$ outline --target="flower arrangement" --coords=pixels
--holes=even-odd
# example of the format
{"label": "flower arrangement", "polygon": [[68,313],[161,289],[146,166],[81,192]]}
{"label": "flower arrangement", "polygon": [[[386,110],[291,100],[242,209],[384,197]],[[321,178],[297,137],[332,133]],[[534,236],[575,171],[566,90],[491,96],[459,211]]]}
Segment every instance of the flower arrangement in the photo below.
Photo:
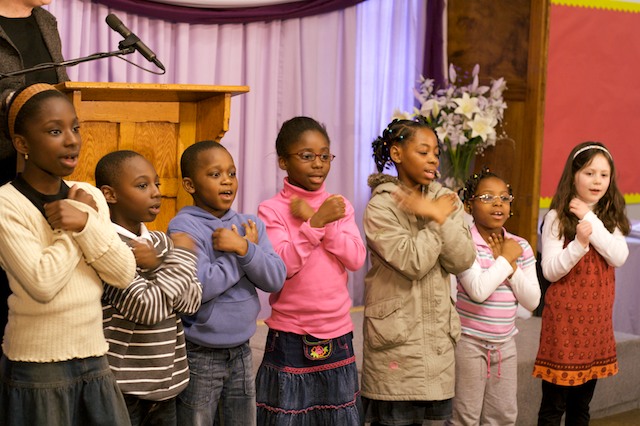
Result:
{"label": "flower arrangement", "polygon": [[455,67],[450,64],[447,87],[436,89],[434,80],[421,77],[418,86],[414,91],[421,108],[415,108],[413,113],[394,111],[394,118],[412,119],[420,115],[434,129],[443,145],[442,150],[443,163],[442,174],[445,178],[443,183],[450,188],[459,189],[469,174],[472,160],[487,147],[496,144],[497,129],[502,123],[504,112],[507,106],[503,98],[503,91],[507,88],[504,79],[491,80],[490,86],[479,85],[479,65],[476,64],[470,76],[470,83],[464,85],[460,84]]}

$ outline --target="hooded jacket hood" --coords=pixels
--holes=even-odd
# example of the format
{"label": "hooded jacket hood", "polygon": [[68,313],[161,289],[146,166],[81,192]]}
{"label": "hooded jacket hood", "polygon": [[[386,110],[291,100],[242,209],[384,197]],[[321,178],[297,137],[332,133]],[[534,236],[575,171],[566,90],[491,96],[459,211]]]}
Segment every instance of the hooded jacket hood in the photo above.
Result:
{"label": "hooded jacket hood", "polygon": [[[219,218],[215,216],[209,212],[199,207],[195,206],[186,206],[177,213],[180,215],[185,214],[196,217],[200,220],[213,224],[220,222],[226,222],[232,220],[237,214],[236,210],[231,209],[227,210],[223,216]],[[222,226],[219,224],[214,227]]]}

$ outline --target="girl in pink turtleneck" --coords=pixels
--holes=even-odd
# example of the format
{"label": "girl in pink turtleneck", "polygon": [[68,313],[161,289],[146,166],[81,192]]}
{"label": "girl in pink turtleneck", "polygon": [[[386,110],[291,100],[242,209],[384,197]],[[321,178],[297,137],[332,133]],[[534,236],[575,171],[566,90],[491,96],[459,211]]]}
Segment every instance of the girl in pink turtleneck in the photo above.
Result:
{"label": "girl in pink turtleneck", "polygon": [[269,328],[263,360],[256,377],[258,416],[258,425],[323,424],[361,425],[361,401],[352,338],[353,327],[350,315],[351,300],[347,288],[347,270],[355,271],[364,265],[366,249],[354,219],[354,209],[342,195],[332,195],[326,191],[324,182],[335,157],[330,151],[330,142],[325,128],[314,119],[306,117],[294,117],[283,124],[276,140],[279,167],[287,172],[282,191],[259,206],[258,215],[266,224],[267,233],[276,251],[283,259],[287,268],[287,279],[282,290],[270,296],[271,316],[266,321]]}

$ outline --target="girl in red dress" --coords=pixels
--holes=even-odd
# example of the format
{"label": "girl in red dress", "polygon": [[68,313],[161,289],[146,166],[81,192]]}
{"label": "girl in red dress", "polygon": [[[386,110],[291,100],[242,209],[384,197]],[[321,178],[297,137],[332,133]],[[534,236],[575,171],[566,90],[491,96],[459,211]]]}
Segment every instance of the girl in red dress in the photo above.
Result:
{"label": "girl in red dress", "polygon": [[616,184],[615,168],[611,154],[603,144],[595,142],[584,142],[573,149],[568,158],[555,194],[543,224],[541,240],[542,248],[542,268],[545,278],[552,283],[546,292],[539,348],[535,363],[533,375],[542,379],[542,400],[538,417],[538,425],[559,425],[564,413],[566,425],[589,425],[589,405],[598,379],[611,376],[618,372],[615,341],[612,322],[615,285],[614,268],[623,265],[628,255],[628,249],[624,235],[629,234],[630,226],[625,213],[625,201]]}

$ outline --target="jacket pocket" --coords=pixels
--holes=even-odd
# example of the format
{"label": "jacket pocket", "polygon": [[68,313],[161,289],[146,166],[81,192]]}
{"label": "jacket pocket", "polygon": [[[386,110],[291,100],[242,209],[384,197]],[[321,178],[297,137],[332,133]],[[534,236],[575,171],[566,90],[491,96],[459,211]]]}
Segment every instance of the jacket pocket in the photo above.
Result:
{"label": "jacket pocket", "polygon": [[371,349],[381,349],[396,346],[404,343],[408,340],[409,330],[402,314],[401,309],[403,305],[401,297],[395,297],[382,300],[365,307],[364,316],[364,326],[365,340]]}
{"label": "jacket pocket", "polygon": [[461,336],[461,328],[460,319],[456,309],[455,308],[455,303],[451,298],[450,300],[451,306],[450,310],[449,323],[449,334],[454,344],[457,343]]}

